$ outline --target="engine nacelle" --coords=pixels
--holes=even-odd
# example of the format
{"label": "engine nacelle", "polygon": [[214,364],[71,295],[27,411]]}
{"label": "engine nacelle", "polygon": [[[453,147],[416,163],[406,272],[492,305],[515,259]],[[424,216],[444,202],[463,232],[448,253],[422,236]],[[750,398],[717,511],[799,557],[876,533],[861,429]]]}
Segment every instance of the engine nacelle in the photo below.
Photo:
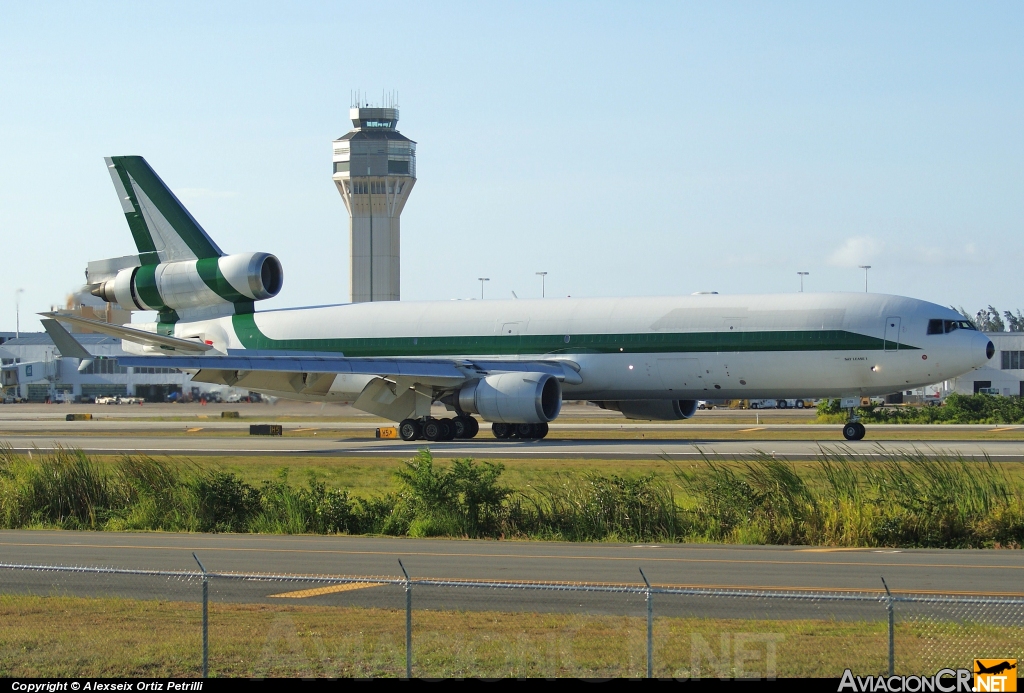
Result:
{"label": "engine nacelle", "polygon": [[676,420],[692,418],[698,407],[697,400],[623,400],[621,401],[599,401],[594,403],[602,408],[621,412],[628,419],[651,420]]}
{"label": "engine nacelle", "polygon": [[156,310],[201,308],[270,298],[278,294],[283,284],[283,271],[279,260],[273,255],[266,253],[244,253],[213,258],[172,262],[121,269],[113,278],[93,287],[91,293],[110,303],[118,303],[125,309]]}
{"label": "engine nacelle", "polygon": [[562,402],[561,384],[551,374],[511,372],[488,376],[464,387],[458,392],[457,401],[460,409],[465,412],[478,414],[487,421],[503,423],[546,423],[558,417]]}

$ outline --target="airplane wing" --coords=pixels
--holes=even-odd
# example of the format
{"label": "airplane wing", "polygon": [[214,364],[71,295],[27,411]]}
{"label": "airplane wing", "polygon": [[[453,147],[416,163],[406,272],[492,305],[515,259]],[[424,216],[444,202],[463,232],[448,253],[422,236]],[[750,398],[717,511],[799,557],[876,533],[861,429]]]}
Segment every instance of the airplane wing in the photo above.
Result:
{"label": "airplane wing", "polygon": [[254,352],[250,350],[230,350],[227,356],[210,355],[196,356],[118,356],[118,364],[130,367],[157,366],[190,370],[252,372],[343,374],[372,375],[391,379],[410,378],[426,384],[450,385],[500,372],[537,372],[549,374],[563,381],[578,382],[579,376],[574,364],[558,360],[486,360],[426,357],[384,358],[345,357],[341,355],[310,352]]}
{"label": "airplane wing", "polygon": [[187,340],[128,327],[54,311],[39,313],[44,317],[85,327],[95,332],[111,336],[132,342],[155,347],[174,352],[201,353],[211,350],[213,347],[195,340]]}

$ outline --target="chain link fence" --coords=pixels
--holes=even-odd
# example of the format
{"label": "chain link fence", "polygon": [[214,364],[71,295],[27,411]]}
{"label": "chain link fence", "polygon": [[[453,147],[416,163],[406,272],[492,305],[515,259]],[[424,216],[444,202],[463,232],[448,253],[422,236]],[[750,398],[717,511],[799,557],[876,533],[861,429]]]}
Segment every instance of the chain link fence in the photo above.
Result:
{"label": "chain link fence", "polygon": [[0,676],[337,677],[611,677],[712,678],[839,677],[847,667],[860,674],[932,673],[944,667],[968,667],[974,658],[1024,658],[1024,598],[836,592],[676,588],[649,584],[644,574],[636,585],[436,580],[408,576],[401,565],[399,576],[332,576],[223,573],[208,570],[197,560],[199,571],[157,571],[111,568],[0,564]]}

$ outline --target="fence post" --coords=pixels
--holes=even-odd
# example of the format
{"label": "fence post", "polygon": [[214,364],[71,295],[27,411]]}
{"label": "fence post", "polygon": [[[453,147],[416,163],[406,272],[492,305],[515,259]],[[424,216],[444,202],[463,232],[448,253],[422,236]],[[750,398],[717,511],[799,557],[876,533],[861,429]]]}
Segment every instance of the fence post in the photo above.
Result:
{"label": "fence post", "polygon": [[412,602],[411,581],[408,573],[399,558],[399,564],[405,577],[406,609],[406,677],[411,680],[412,676]]}
{"label": "fence post", "polygon": [[894,618],[893,597],[883,577],[881,578],[887,594],[886,605],[888,616],[888,676],[894,676],[894,662],[895,658],[894,647]]}
{"label": "fence post", "polygon": [[647,629],[647,678],[653,678],[653,607],[651,586],[641,567],[640,573],[646,585]]}
{"label": "fence post", "polygon": [[207,571],[197,556],[193,551],[193,556],[200,568],[203,574],[202,583],[202,678],[208,678],[208,582]]}

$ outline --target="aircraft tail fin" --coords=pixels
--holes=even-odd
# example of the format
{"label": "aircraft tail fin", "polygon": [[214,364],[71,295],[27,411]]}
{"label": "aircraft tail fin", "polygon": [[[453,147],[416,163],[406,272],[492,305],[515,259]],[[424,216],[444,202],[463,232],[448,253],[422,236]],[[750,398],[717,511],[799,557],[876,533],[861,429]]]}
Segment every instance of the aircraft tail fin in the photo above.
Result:
{"label": "aircraft tail fin", "polygon": [[109,171],[138,250],[141,264],[148,265],[171,261],[220,257],[224,254],[216,244],[149,165],[142,156],[116,156],[104,158]]}

